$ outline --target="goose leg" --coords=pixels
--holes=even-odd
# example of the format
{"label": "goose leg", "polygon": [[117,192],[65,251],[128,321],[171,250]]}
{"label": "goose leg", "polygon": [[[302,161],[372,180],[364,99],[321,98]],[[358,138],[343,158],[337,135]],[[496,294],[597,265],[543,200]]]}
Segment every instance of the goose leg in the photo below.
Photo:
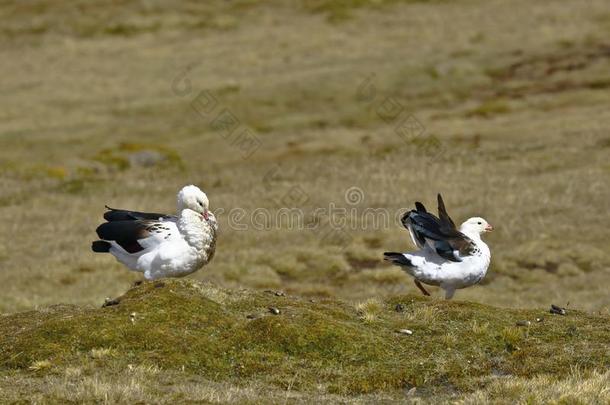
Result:
{"label": "goose leg", "polygon": [[430,296],[430,294],[417,279],[414,279],[414,282],[415,284],[422,293],[426,296]]}

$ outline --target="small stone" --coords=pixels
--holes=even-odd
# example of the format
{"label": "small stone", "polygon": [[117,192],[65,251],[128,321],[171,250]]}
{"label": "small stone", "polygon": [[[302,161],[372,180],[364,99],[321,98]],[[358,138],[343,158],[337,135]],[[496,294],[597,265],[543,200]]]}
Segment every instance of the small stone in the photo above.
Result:
{"label": "small stone", "polygon": [[552,304],[549,312],[553,314],[564,315],[566,315],[566,309]]}
{"label": "small stone", "polygon": [[543,322],[544,318],[545,317],[537,317],[536,320],[536,322]]}
{"label": "small stone", "polygon": [[276,296],[285,296],[285,294],[281,291],[276,291],[268,289],[269,290],[264,290],[265,293],[274,294]]}
{"label": "small stone", "polygon": [[163,282],[156,282],[154,285],[155,288],[163,288],[165,285],[165,283]]}
{"label": "small stone", "polygon": [[402,304],[400,303],[395,306],[395,311],[398,312],[404,312],[405,310],[405,306]]}
{"label": "small stone", "polygon": [[281,313],[279,309],[275,307],[269,307],[269,312],[275,315],[279,315]]}
{"label": "small stone", "polygon": [[398,333],[408,335],[412,335],[413,333],[413,331],[408,329],[401,329],[397,331]]}
{"label": "small stone", "polygon": [[516,324],[518,326],[530,326],[531,324],[531,322],[527,320],[519,320],[521,321],[517,321]]}
{"label": "small stone", "polygon": [[157,165],[165,161],[166,157],[161,153],[157,151],[151,150],[143,150],[131,154],[128,156],[129,162],[131,166],[150,167]]}
{"label": "small stone", "polygon": [[134,312],[133,311],[130,315],[130,319],[132,323],[135,323],[136,319],[136,313]]}
{"label": "small stone", "polygon": [[253,314],[249,314],[245,317],[248,319],[256,319],[257,317],[257,315]]}
{"label": "small stone", "polygon": [[102,304],[102,308],[110,306],[118,305],[120,303],[119,299],[110,299],[108,296],[105,300],[103,306]]}

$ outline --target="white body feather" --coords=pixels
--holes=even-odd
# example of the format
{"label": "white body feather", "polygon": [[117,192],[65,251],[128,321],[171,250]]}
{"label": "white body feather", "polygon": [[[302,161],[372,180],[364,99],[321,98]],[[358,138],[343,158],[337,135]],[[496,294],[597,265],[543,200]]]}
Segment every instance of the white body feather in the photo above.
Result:
{"label": "white body feather", "polygon": [[181,277],[193,273],[209,262],[214,252],[217,224],[213,214],[209,213],[209,219],[205,220],[201,215],[189,209],[185,209],[180,212],[178,217],[164,218],[159,221],[165,229],[137,241],[145,249],[135,253],[129,253],[114,241],[109,241],[111,247],[109,252],[119,261],[134,271],[143,272],[145,278],[151,280],[166,277]]}
{"label": "white body feather", "polygon": [[465,257],[459,262],[449,261],[441,257],[434,251],[427,246],[418,252],[402,254],[412,263],[412,266],[401,266],[401,268],[416,279],[426,284],[439,286],[446,291],[447,298],[451,298],[456,290],[468,287],[479,283],[485,276],[490,263],[491,255],[490,250],[486,243],[481,240],[480,235],[471,233],[466,235],[473,240],[477,248],[473,254]]}

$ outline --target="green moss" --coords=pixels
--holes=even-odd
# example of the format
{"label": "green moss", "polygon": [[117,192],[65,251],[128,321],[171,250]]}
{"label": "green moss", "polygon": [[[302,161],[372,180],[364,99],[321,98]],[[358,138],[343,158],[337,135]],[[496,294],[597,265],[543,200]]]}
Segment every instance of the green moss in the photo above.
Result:
{"label": "green moss", "polygon": [[[496,373],[527,377],[543,373],[557,376],[566,375],[574,365],[589,369],[602,369],[610,364],[607,346],[610,336],[609,317],[593,316],[571,310],[567,316],[547,316],[543,323],[534,322],[545,312],[499,309],[471,303],[437,301],[411,296],[394,297],[384,302],[366,303],[356,307],[338,301],[326,300],[317,302],[261,292],[243,291],[225,291],[211,285],[188,280],[166,280],[161,282],[143,284],[128,291],[117,306],[94,309],[64,306],[4,316],[0,320],[0,368],[4,371],[29,369],[39,362],[49,362],[52,366],[35,368],[38,374],[50,373],[59,368],[91,366],[91,353],[98,353],[93,363],[104,369],[124,368],[129,364],[155,365],[164,369],[182,370],[214,380],[235,382],[260,381],[282,387],[290,376],[298,373],[298,388],[304,390],[323,389],[333,393],[350,394],[390,391],[406,386],[434,387],[443,386],[470,391],[472,377],[484,377]],[[528,318],[533,321],[526,331],[515,326],[515,321]],[[412,335],[396,333],[403,328],[414,330]],[[364,319],[363,312],[374,312],[374,319]],[[271,314],[269,307],[279,308],[280,315]],[[107,347],[113,356],[100,356]],[[405,311],[394,311],[399,302]],[[423,315],[434,312],[433,318]]]}
{"label": "green moss", "polygon": [[423,3],[430,0],[302,0],[301,3],[303,8],[309,12],[322,14],[326,15],[330,22],[339,22],[347,19],[351,17],[351,12],[354,10],[365,7],[370,8],[377,8],[394,3]]}
{"label": "green moss", "polygon": [[61,180],[65,179],[68,175],[69,173],[66,167],[62,166],[51,166],[46,168],[46,173],[48,177],[57,179]]}
{"label": "green moss", "polygon": [[98,152],[93,158],[93,160],[101,163],[107,166],[120,170],[126,170],[129,166],[129,160],[123,156],[117,155],[115,151],[111,149],[105,149]]}
{"label": "green moss", "polygon": [[125,142],[119,144],[117,147],[104,149],[95,154],[92,158],[92,160],[99,162],[111,168],[122,171],[127,169],[135,165],[148,166],[175,167],[179,169],[184,169],[184,165],[178,153],[172,149],[163,145]]}
{"label": "green moss", "polygon": [[510,107],[505,101],[501,100],[490,100],[482,103],[478,106],[470,110],[466,113],[466,116],[471,117],[476,117],[474,116],[483,117],[490,117],[494,115],[503,114],[510,112]]}

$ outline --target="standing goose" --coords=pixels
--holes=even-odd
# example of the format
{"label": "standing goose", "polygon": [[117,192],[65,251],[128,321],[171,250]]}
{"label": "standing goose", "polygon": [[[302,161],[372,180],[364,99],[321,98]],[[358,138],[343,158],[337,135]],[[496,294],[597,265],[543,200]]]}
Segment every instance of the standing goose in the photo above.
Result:
{"label": "standing goose", "polygon": [[481,240],[481,234],[494,229],[485,219],[478,217],[470,218],[462,224],[458,230],[446,211],[442,196],[438,194],[438,217],[428,212],[421,202],[415,202],[416,209],[405,213],[401,220],[402,224],[408,229],[413,243],[421,250],[409,253],[384,252],[384,259],[397,265],[414,278],[414,282],[424,295],[430,295],[421,283],[440,287],[445,291],[445,299],[452,299],[456,289],[466,288],[480,282],[486,274],[490,261],[491,255],[489,247]]}
{"label": "standing goose", "polygon": [[103,214],[106,221],[95,230],[100,240],[92,242],[92,251],[97,252],[108,252],[133,271],[142,272],[147,281],[165,277],[182,277],[197,271],[213,258],[215,250],[218,225],[214,214],[209,211],[209,202],[205,193],[193,184],[182,188],[177,195],[177,216],[124,210],[105,207],[109,210]]}

